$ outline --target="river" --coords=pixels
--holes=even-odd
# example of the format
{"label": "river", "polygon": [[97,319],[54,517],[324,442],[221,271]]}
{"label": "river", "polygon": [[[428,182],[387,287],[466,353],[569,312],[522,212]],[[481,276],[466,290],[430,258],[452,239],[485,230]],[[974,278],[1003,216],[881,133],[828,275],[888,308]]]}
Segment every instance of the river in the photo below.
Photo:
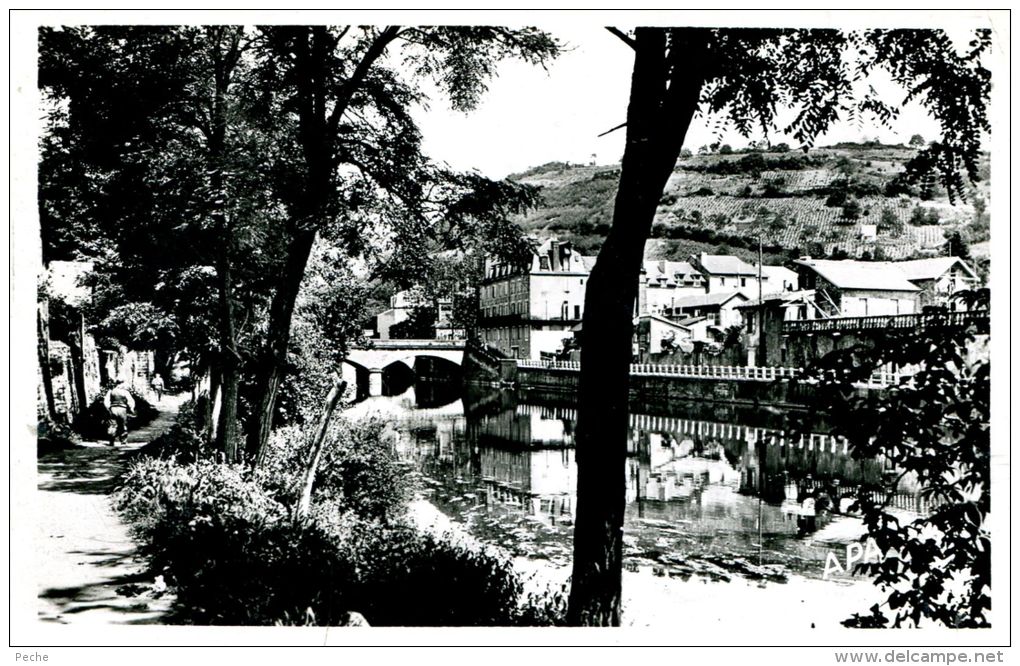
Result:
{"label": "river", "polygon": [[[856,484],[883,474],[880,463],[852,461],[839,441],[819,435],[787,443],[778,428],[786,416],[775,412],[686,403],[671,406],[668,414],[632,414],[625,473],[627,502],[624,532],[624,617],[631,626],[657,626],[682,621],[696,625],[743,620],[760,629],[838,628],[840,621],[880,600],[882,594],[868,581],[832,568],[832,558],[846,567],[846,546],[864,531],[860,519],[840,512],[849,501],[840,498]],[[421,474],[421,495],[414,514],[436,529],[451,530],[509,554],[534,588],[564,585],[570,570],[576,482],[573,441],[575,412],[569,404],[539,396],[474,387],[466,396],[420,385],[396,396],[368,398],[351,409],[354,415],[378,414],[395,424],[398,453]],[[802,534],[799,524],[802,497],[815,490],[820,508],[815,531]],[[762,614],[760,603],[772,610]]]}

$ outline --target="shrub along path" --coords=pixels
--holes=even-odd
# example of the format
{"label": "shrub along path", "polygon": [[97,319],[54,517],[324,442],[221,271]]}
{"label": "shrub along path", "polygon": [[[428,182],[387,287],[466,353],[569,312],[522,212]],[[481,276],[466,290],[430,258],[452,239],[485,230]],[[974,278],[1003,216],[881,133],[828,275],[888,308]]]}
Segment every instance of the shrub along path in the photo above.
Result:
{"label": "shrub along path", "polygon": [[145,575],[127,526],[120,520],[110,503],[110,493],[114,490],[118,476],[127,464],[128,455],[156,437],[175,421],[179,405],[189,396],[185,393],[179,396],[163,396],[158,417],[146,426],[129,433],[126,444],[113,448],[102,442],[86,441],[79,445],[40,455],[38,462],[38,491],[36,499],[36,547],[35,576],[40,598],[39,618],[43,621],[62,623],[144,624],[158,623],[169,607],[172,599],[162,592],[160,583]]}

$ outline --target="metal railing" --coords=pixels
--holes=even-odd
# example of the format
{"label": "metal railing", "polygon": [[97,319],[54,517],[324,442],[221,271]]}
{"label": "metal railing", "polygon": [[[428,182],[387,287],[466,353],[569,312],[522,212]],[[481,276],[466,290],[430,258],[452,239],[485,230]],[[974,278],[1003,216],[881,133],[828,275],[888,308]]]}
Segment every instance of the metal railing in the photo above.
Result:
{"label": "metal railing", "polygon": [[674,376],[694,378],[708,378],[742,380],[769,381],[793,378],[801,374],[801,370],[797,368],[762,366],[755,367],[745,366],[680,365],[668,364],[649,364],[631,364],[631,374],[635,375],[656,376]]}
{"label": "metal railing", "polygon": [[[637,376],[678,377],[688,378],[770,382],[778,380],[800,378],[804,374],[801,368],[766,366],[721,366],[699,365],[657,364],[630,364],[630,374]],[[855,386],[869,388],[884,387],[900,383],[901,379],[911,373],[883,370],[874,372],[866,381],[856,382]],[[545,369],[580,372],[580,362],[572,361],[556,361],[517,359],[518,368]],[[807,380],[812,383],[818,380]]]}
{"label": "metal railing", "polygon": [[836,317],[825,319],[813,319],[788,321],[783,323],[783,333],[810,333],[873,330],[887,330],[918,329],[928,327],[939,327],[960,328],[975,325],[982,330],[987,330],[990,315],[987,310],[968,311],[924,314],[885,315],[849,317]]}
{"label": "metal railing", "polygon": [[418,349],[422,348],[441,349],[463,349],[466,345],[465,339],[372,339],[367,346],[357,347],[359,349]]}

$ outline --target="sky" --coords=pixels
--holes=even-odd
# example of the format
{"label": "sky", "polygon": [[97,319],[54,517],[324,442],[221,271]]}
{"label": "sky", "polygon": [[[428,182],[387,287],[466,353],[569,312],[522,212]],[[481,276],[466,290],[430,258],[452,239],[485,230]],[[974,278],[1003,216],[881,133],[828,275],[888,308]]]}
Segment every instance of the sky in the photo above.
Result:
{"label": "sky", "polygon": [[[625,129],[598,136],[625,121],[633,56],[629,47],[603,28],[593,25],[548,30],[565,43],[569,49],[548,66],[548,70],[514,61],[501,63],[480,107],[469,113],[454,112],[440,95],[434,95],[429,109],[414,113],[423,133],[426,154],[459,170],[475,169],[494,179],[552,161],[580,163],[614,164],[622,157]],[[844,121],[818,140],[815,145],[878,138],[888,143],[905,142],[916,132],[930,140],[938,135],[938,125],[918,104],[906,107],[888,130],[871,123],[853,125]],[[716,141],[703,117],[695,118],[684,145],[693,150]],[[888,101],[899,104],[904,92],[886,80],[873,82]],[[736,148],[747,144],[747,140],[732,132],[721,137]],[[796,142],[779,134],[771,138],[774,143],[785,141],[796,147]]]}

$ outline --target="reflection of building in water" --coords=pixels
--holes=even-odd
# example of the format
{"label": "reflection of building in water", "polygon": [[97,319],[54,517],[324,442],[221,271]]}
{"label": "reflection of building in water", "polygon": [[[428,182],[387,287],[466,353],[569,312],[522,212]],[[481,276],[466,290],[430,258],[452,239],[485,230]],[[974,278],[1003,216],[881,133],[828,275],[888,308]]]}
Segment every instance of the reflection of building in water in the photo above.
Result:
{"label": "reflection of building in water", "polygon": [[469,423],[469,437],[480,444],[502,445],[511,444],[533,447],[566,447],[573,446],[573,421],[567,416],[561,415],[562,408],[522,406],[515,410],[505,410],[496,415],[488,416]]}
{"label": "reflection of building in water", "polygon": [[572,517],[575,505],[576,469],[573,449],[541,449],[524,451],[490,447],[483,447],[480,451],[480,469],[489,499],[502,504],[518,504],[531,515],[555,518]]}

